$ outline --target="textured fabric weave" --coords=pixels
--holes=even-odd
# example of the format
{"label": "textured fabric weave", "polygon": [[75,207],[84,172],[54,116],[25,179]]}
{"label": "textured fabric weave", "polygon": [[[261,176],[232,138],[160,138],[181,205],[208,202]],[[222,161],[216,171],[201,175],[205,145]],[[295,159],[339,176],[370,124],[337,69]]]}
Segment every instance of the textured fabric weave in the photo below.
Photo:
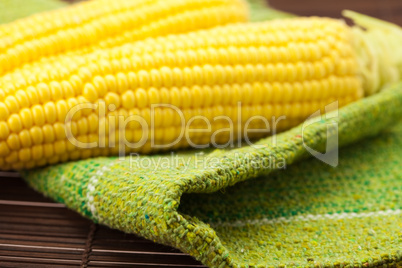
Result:
{"label": "textured fabric weave", "polygon": [[[200,156],[199,151],[180,153],[174,157],[162,155],[120,158],[98,158],[60,165],[26,173],[25,178],[33,188],[79,212],[94,221],[126,232],[139,234],[151,240],[176,247],[213,267],[320,266],[373,266],[401,264],[402,183],[401,172],[401,125],[382,133],[378,138],[365,141],[342,152],[340,166],[331,168],[317,160],[304,161],[292,167],[291,164],[309,156],[305,146],[321,150],[325,147],[327,139],[339,133],[339,144],[344,146],[365,138],[374,136],[389,125],[397,123],[402,116],[402,85],[392,89],[342,108],[336,118],[331,114],[305,129],[302,137],[302,125],[277,136],[275,145],[270,137],[257,142],[258,147],[246,147],[230,150],[216,150]],[[283,162],[287,168],[266,176],[274,170],[283,168]]]}

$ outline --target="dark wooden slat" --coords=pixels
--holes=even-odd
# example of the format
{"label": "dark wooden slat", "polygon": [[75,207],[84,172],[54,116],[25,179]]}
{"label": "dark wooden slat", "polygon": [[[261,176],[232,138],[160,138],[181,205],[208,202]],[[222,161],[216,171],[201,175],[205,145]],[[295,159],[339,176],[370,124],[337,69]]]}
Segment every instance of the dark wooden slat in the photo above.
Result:
{"label": "dark wooden slat", "polygon": [[18,177],[19,179],[20,175],[20,174],[16,172],[4,172],[0,171],[0,179],[3,178],[11,178]]}
{"label": "dark wooden slat", "polygon": [[4,268],[17,268],[21,267],[28,268],[67,268],[76,267],[79,265],[77,264],[62,264],[64,265],[56,264],[37,263],[37,264],[30,262],[32,263],[20,263],[24,260],[22,260],[18,258],[15,262],[11,261],[0,261],[0,266]]}
{"label": "dark wooden slat", "polygon": [[[10,216],[17,216],[22,214],[27,217],[37,217],[53,219],[62,218],[73,218],[77,216],[75,212],[65,209],[65,206],[60,204],[56,203],[45,203],[44,205],[36,206],[32,206],[32,204],[36,204],[36,202],[30,202],[30,206],[16,205],[0,205],[0,217],[3,216],[5,217]],[[47,206],[51,204],[53,206]],[[85,221],[86,219],[81,218]],[[58,207],[57,205],[62,205]]]}
{"label": "dark wooden slat", "polygon": [[35,225],[17,224],[16,223],[10,224],[0,222],[0,228],[2,232],[6,232],[7,233],[14,231],[14,233],[20,232],[22,233],[26,232],[34,234],[37,232],[42,233],[53,235],[56,234],[60,235],[63,234],[67,236],[71,234],[77,236],[77,235],[81,236],[85,236],[87,234],[88,230],[87,228],[83,228],[80,226],[67,226],[63,227],[55,226],[39,226]]}
{"label": "dark wooden slat", "polygon": [[67,232],[63,233],[57,232],[47,232],[46,229],[42,230],[38,230],[36,229],[30,228],[26,230],[22,228],[18,228],[10,229],[12,228],[8,228],[3,230],[0,229],[0,235],[4,234],[23,235],[35,235],[47,237],[57,237],[62,240],[62,239],[67,238],[85,238],[87,233],[85,231],[81,232]]}
{"label": "dark wooden slat", "polygon": [[37,218],[27,218],[23,216],[25,215],[19,215],[21,216],[7,217],[1,217],[0,215],[0,220],[2,223],[17,224],[25,224],[41,226],[52,226],[65,227],[63,226],[69,227],[73,225],[78,227],[83,226],[87,226],[88,224],[85,220],[67,219],[59,219]]}
{"label": "dark wooden slat", "polygon": [[68,248],[72,250],[77,248],[81,248],[85,246],[85,241],[84,241],[80,243],[68,243],[63,240],[58,239],[58,241],[43,241],[43,239],[35,241],[28,240],[28,238],[26,239],[14,240],[7,239],[3,235],[1,239],[0,237],[0,250],[2,247],[7,248],[19,245],[22,249],[23,248],[27,247],[40,248],[46,245],[45,247],[56,248]]}
{"label": "dark wooden slat", "polygon": [[7,251],[2,249],[2,252],[0,256],[0,260],[5,259],[10,259],[10,257],[27,258],[53,259],[55,259],[64,260],[63,263],[68,263],[68,260],[73,262],[74,263],[81,262],[82,251],[80,252],[71,253],[64,251],[60,251],[48,252],[44,250],[45,251],[35,251],[21,250],[11,251],[13,250]]}
{"label": "dark wooden slat", "polygon": [[[26,209],[26,207],[23,211],[26,218],[35,218],[40,217],[44,219],[56,219],[65,218],[67,214],[68,215],[70,211],[67,211],[64,209],[56,213],[49,213],[50,212],[52,208],[47,207],[43,208],[42,207],[43,212],[36,213],[32,211],[32,208]],[[13,209],[15,210],[8,209],[10,210],[5,210],[4,206],[0,206],[0,217],[12,217],[21,215],[21,211],[16,208]],[[48,214],[44,211],[48,210]]]}
{"label": "dark wooden slat", "polygon": [[76,260],[62,259],[55,259],[43,257],[37,257],[6,256],[0,256],[0,261],[1,267],[5,267],[5,265],[3,266],[3,261],[4,263],[14,261],[17,265],[12,267],[37,267],[39,266],[34,266],[35,264],[42,265],[38,267],[44,267],[43,265],[47,264],[52,266],[47,266],[50,267],[57,267],[56,265],[62,264],[65,268],[67,266],[65,265],[76,267],[80,265],[81,261]]}
{"label": "dark wooden slat", "polygon": [[269,0],[270,5],[275,8],[299,15],[306,16],[314,16],[312,15],[335,17],[337,18],[341,17],[341,11],[345,9],[349,9],[385,20],[393,22],[399,25],[402,25],[402,1],[398,0],[339,0],[335,1],[331,0],[302,0],[304,1],[296,0]]}
{"label": "dark wooden slat", "polygon": [[58,245],[60,241],[63,241],[64,245],[68,246],[69,245],[84,245],[85,243],[85,239],[83,238],[70,238],[53,236],[49,237],[36,235],[25,235],[11,234],[7,234],[3,233],[2,235],[1,233],[0,243],[8,243],[23,244],[32,245],[37,242],[38,243],[56,246]]}

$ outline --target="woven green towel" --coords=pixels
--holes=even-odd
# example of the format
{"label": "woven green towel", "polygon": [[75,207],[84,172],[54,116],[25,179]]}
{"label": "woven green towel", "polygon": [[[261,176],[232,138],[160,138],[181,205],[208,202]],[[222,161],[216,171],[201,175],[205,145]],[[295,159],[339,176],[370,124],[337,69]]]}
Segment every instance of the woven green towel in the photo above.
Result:
{"label": "woven green towel", "polygon": [[[98,158],[69,163],[25,173],[26,181],[35,189],[75,210],[94,221],[126,232],[138,234],[154,241],[176,247],[212,267],[228,267],[338,266],[352,266],[365,267],[402,264],[402,180],[401,173],[402,137],[402,124],[396,122],[402,117],[402,84],[392,89],[342,108],[337,117],[332,113],[304,129],[303,136],[301,126],[279,135],[275,144],[268,138],[260,140],[257,147],[246,147],[230,150],[217,150],[199,155],[199,151],[167,155],[146,156],[126,158]],[[309,156],[305,146],[319,150],[324,149],[328,139],[338,136],[340,145],[345,146],[363,138],[374,136],[392,123],[397,126],[380,135],[342,151],[340,165],[335,169],[314,159],[289,166],[293,163]],[[268,176],[271,171],[286,168]]]}

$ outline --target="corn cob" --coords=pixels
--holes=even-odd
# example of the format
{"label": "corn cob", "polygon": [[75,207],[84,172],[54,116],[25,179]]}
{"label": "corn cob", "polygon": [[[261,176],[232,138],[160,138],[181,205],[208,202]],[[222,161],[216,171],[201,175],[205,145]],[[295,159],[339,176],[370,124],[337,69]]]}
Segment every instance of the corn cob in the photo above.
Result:
{"label": "corn cob", "polygon": [[180,33],[235,22],[244,22],[247,18],[247,9],[243,0],[129,0],[117,0],[113,1],[99,0],[85,2],[68,8],[37,15],[8,24],[0,26],[0,75],[22,65],[39,59],[43,57],[53,56],[65,52],[74,53],[82,53],[135,41],[150,37],[175,33]]}
{"label": "corn cob", "polygon": [[[316,111],[337,100],[341,107],[362,97],[363,93],[356,56],[351,44],[351,32],[345,24],[336,20],[321,18],[299,18],[252,24],[237,24],[184,34],[153,38],[109,49],[101,49],[85,55],[61,56],[57,64],[39,63],[34,67],[12,73],[1,78],[1,83],[11,88],[0,103],[0,169],[27,169],[54,163],[103,155],[115,155],[122,151],[148,153],[158,151],[152,143],[165,146],[165,150],[208,144],[212,141],[221,144],[244,137],[242,132],[250,118],[257,116],[268,119],[284,115],[288,118],[276,127],[281,131],[299,123]],[[150,106],[159,103],[172,105],[182,112],[182,118],[175,110],[165,107],[156,107],[152,116]],[[234,123],[232,131],[222,131],[230,126],[226,120],[213,120],[220,116],[228,116]],[[255,120],[250,123],[249,128],[267,128],[263,120]],[[197,132],[192,129],[207,129],[206,120],[195,116],[204,116],[211,124],[211,131]],[[69,110],[88,103],[95,104],[72,114]],[[123,122],[130,116],[137,116],[142,120]],[[248,137],[258,137],[267,133],[253,133]],[[183,122],[192,122],[190,127],[183,126]],[[239,116],[237,112],[241,108],[243,113]],[[141,122],[146,123],[146,128],[142,128]],[[183,132],[185,137],[178,139]]]}
{"label": "corn cob", "polygon": [[[342,15],[353,20],[356,25],[351,28],[354,37],[353,42],[354,49],[358,54],[358,59],[360,74],[362,77],[363,85],[366,95],[371,95],[376,93],[389,84],[396,83],[402,79],[402,52],[401,48],[402,40],[402,29],[398,26],[394,24],[351,11],[345,10]],[[368,29],[363,31],[363,28]]]}

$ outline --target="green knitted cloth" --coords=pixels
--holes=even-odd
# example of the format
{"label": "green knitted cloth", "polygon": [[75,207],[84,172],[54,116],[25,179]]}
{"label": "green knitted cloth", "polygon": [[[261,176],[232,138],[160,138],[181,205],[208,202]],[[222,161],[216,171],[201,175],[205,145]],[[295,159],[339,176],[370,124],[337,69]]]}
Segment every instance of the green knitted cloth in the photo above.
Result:
{"label": "green knitted cloth", "polygon": [[[277,136],[275,145],[269,137],[258,142],[259,147],[245,147],[233,150],[197,151],[183,152],[171,155],[133,157],[122,160],[118,158],[99,158],[69,163],[24,173],[25,180],[34,188],[96,222],[130,233],[135,233],[152,240],[179,248],[212,267],[283,267],[287,266],[322,267],[402,267],[402,121],[402,85],[397,85],[392,89],[348,106],[307,127],[302,135],[300,126]],[[338,166],[334,169],[314,158],[307,159],[310,155],[306,150],[307,146],[321,152],[329,139],[337,136],[341,146]],[[4,16],[5,10],[1,5],[13,1],[0,2],[0,21],[9,21],[19,16],[7,5],[8,17]],[[263,14],[253,11],[253,19],[267,18],[283,15],[269,12]],[[45,3],[53,0],[34,0]],[[49,4],[39,8],[53,8]]]}
{"label": "green knitted cloth", "polygon": [[[260,140],[257,147],[245,147],[229,150],[216,150],[202,154],[198,151],[179,153],[175,155],[161,155],[120,158],[98,158],[63,164],[25,173],[25,180],[35,189],[98,223],[130,233],[135,233],[154,241],[176,247],[212,267],[250,267],[321,266],[329,267],[352,266],[361,267],[402,265],[402,124],[397,122],[402,116],[402,84],[393,88],[340,109],[337,117],[332,113],[304,129],[303,136],[301,126],[277,136],[275,144],[268,138]],[[327,140],[338,134],[339,144],[343,146],[377,135],[383,129],[382,134],[341,150],[339,166],[335,169],[315,159],[290,165],[309,156],[306,147],[323,150]],[[394,128],[386,128],[393,123]],[[277,173],[269,174],[278,168]]]}

